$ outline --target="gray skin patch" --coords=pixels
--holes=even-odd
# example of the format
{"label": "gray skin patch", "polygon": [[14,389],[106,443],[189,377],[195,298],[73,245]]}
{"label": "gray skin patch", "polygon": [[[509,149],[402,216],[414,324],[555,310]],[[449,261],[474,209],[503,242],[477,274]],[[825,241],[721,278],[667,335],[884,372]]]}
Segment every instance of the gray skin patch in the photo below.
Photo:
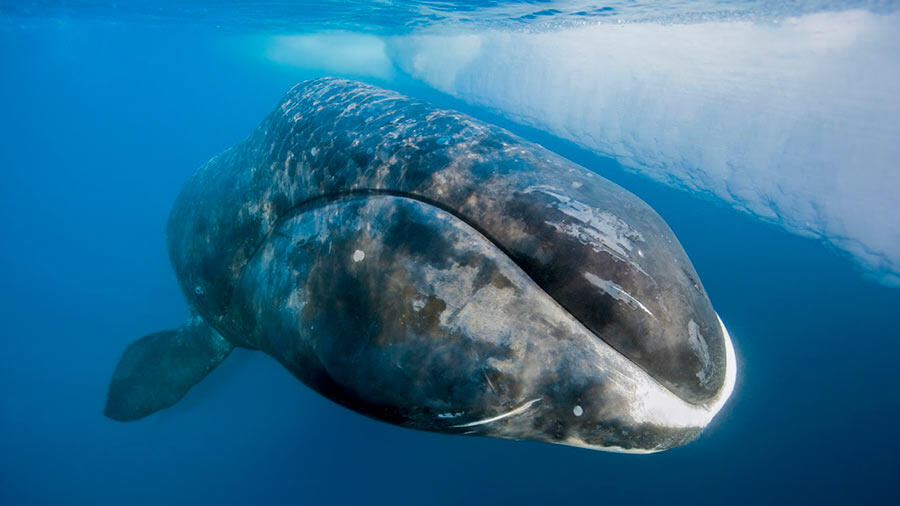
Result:
{"label": "gray skin patch", "polygon": [[[191,308],[232,344],[265,351],[313,388],[346,406],[382,420],[422,429],[456,432],[456,424],[475,434],[647,449],[681,444],[696,435],[700,427],[675,428],[637,396],[658,387],[700,409],[717,396],[725,378],[725,344],[719,322],[687,257],[671,231],[654,211],[630,193],[585,169],[497,127],[374,86],[325,77],[297,85],[249,138],[207,162],[189,181],[173,206],[168,229],[171,260]],[[451,420],[438,413],[463,413]]]}

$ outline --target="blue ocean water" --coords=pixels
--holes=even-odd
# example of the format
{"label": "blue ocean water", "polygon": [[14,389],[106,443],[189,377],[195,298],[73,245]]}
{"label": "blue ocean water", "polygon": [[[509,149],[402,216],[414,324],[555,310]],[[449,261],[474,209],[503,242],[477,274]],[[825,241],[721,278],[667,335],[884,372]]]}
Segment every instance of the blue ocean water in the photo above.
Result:
{"label": "blue ocean water", "polygon": [[[791,233],[774,220],[735,210],[708,192],[676,189],[640,175],[617,159],[520,121],[501,107],[486,108],[398,68],[383,68],[322,51],[328,61],[314,61],[320,46],[305,46],[302,64],[271,56],[272,37],[324,28],[368,36],[399,36],[452,23],[476,26],[498,23],[511,30],[546,30],[529,23],[548,17],[565,26],[574,17],[634,19],[715,16],[720,19],[802,15],[836,6],[801,2],[767,12],[738,2],[708,3],[698,10],[673,1],[662,11],[621,1],[611,11],[558,3],[323,3],[314,10],[292,3],[195,3],[17,2],[0,6],[0,143],[2,240],[0,244],[0,504],[578,504],[761,504],[892,503],[897,495],[900,445],[894,434],[900,418],[900,288],[883,283],[850,255],[818,239]],[[264,354],[238,350],[176,406],[139,422],[122,424],[102,416],[108,380],[124,347],[143,334],[181,324],[188,312],[166,256],[165,225],[171,204],[187,177],[206,159],[245,137],[295,82],[328,73],[363,79],[498,123],[601,174],[637,194],[661,214],[679,237],[735,341],[740,369],[734,396],[697,442],[650,456],[611,454],[546,444],[445,436],[410,431],[367,419],[319,397]],[[893,12],[891,4],[858,2],[848,6],[877,15]],[[889,234],[896,230],[897,215],[871,216]],[[866,167],[851,167],[849,177],[870,177]],[[880,186],[895,184],[900,175],[892,169]]]}

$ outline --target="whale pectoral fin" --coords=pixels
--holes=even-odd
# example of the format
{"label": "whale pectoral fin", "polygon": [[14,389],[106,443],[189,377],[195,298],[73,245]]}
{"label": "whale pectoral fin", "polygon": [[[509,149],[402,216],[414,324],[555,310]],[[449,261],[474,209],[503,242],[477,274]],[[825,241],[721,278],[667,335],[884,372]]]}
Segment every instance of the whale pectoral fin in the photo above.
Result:
{"label": "whale pectoral fin", "polygon": [[130,345],[123,354],[111,379],[104,414],[110,418],[121,421],[129,421],[138,419],[175,404],[195,385],[214,369],[234,347],[200,318],[195,318],[177,329],[158,332],[146,336]]}

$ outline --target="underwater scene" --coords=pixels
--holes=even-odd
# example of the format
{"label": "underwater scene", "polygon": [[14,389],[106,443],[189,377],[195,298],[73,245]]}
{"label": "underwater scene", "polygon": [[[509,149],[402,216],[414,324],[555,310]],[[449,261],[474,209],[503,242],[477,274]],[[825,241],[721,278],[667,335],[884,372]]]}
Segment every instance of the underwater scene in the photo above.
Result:
{"label": "underwater scene", "polygon": [[4,227],[0,249],[0,505],[391,504],[893,504],[900,487],[900,183],[900,3],[890,0],[723,0],[341,1],[1,0],[0,5],[0,212]]}

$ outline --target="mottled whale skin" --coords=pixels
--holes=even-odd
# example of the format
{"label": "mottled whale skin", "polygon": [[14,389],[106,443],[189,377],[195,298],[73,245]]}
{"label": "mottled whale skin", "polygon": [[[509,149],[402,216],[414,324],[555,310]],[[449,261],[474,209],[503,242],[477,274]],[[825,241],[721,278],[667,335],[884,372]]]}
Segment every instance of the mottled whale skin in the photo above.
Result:
{"label": "mottled whale skin", "polygon": [[732,393],[736,365],[731,342],[682,247],[666,224],[648,205],[617,185],[539,146],[470,117],[359,82],[324,77],[295,86],[249,138],[210,160],[191,177],[173,207],[168,228],[170,257],[194,317],[179,329],[149,335],[126,349],[111,382],[105,414],[119,420],[134,420],[175,403],[237,346],[264,351],[317,392],[359,413],[400,426],[436,432],[544,441],[612,451],[653,452],[681,445],[695,439]]}

